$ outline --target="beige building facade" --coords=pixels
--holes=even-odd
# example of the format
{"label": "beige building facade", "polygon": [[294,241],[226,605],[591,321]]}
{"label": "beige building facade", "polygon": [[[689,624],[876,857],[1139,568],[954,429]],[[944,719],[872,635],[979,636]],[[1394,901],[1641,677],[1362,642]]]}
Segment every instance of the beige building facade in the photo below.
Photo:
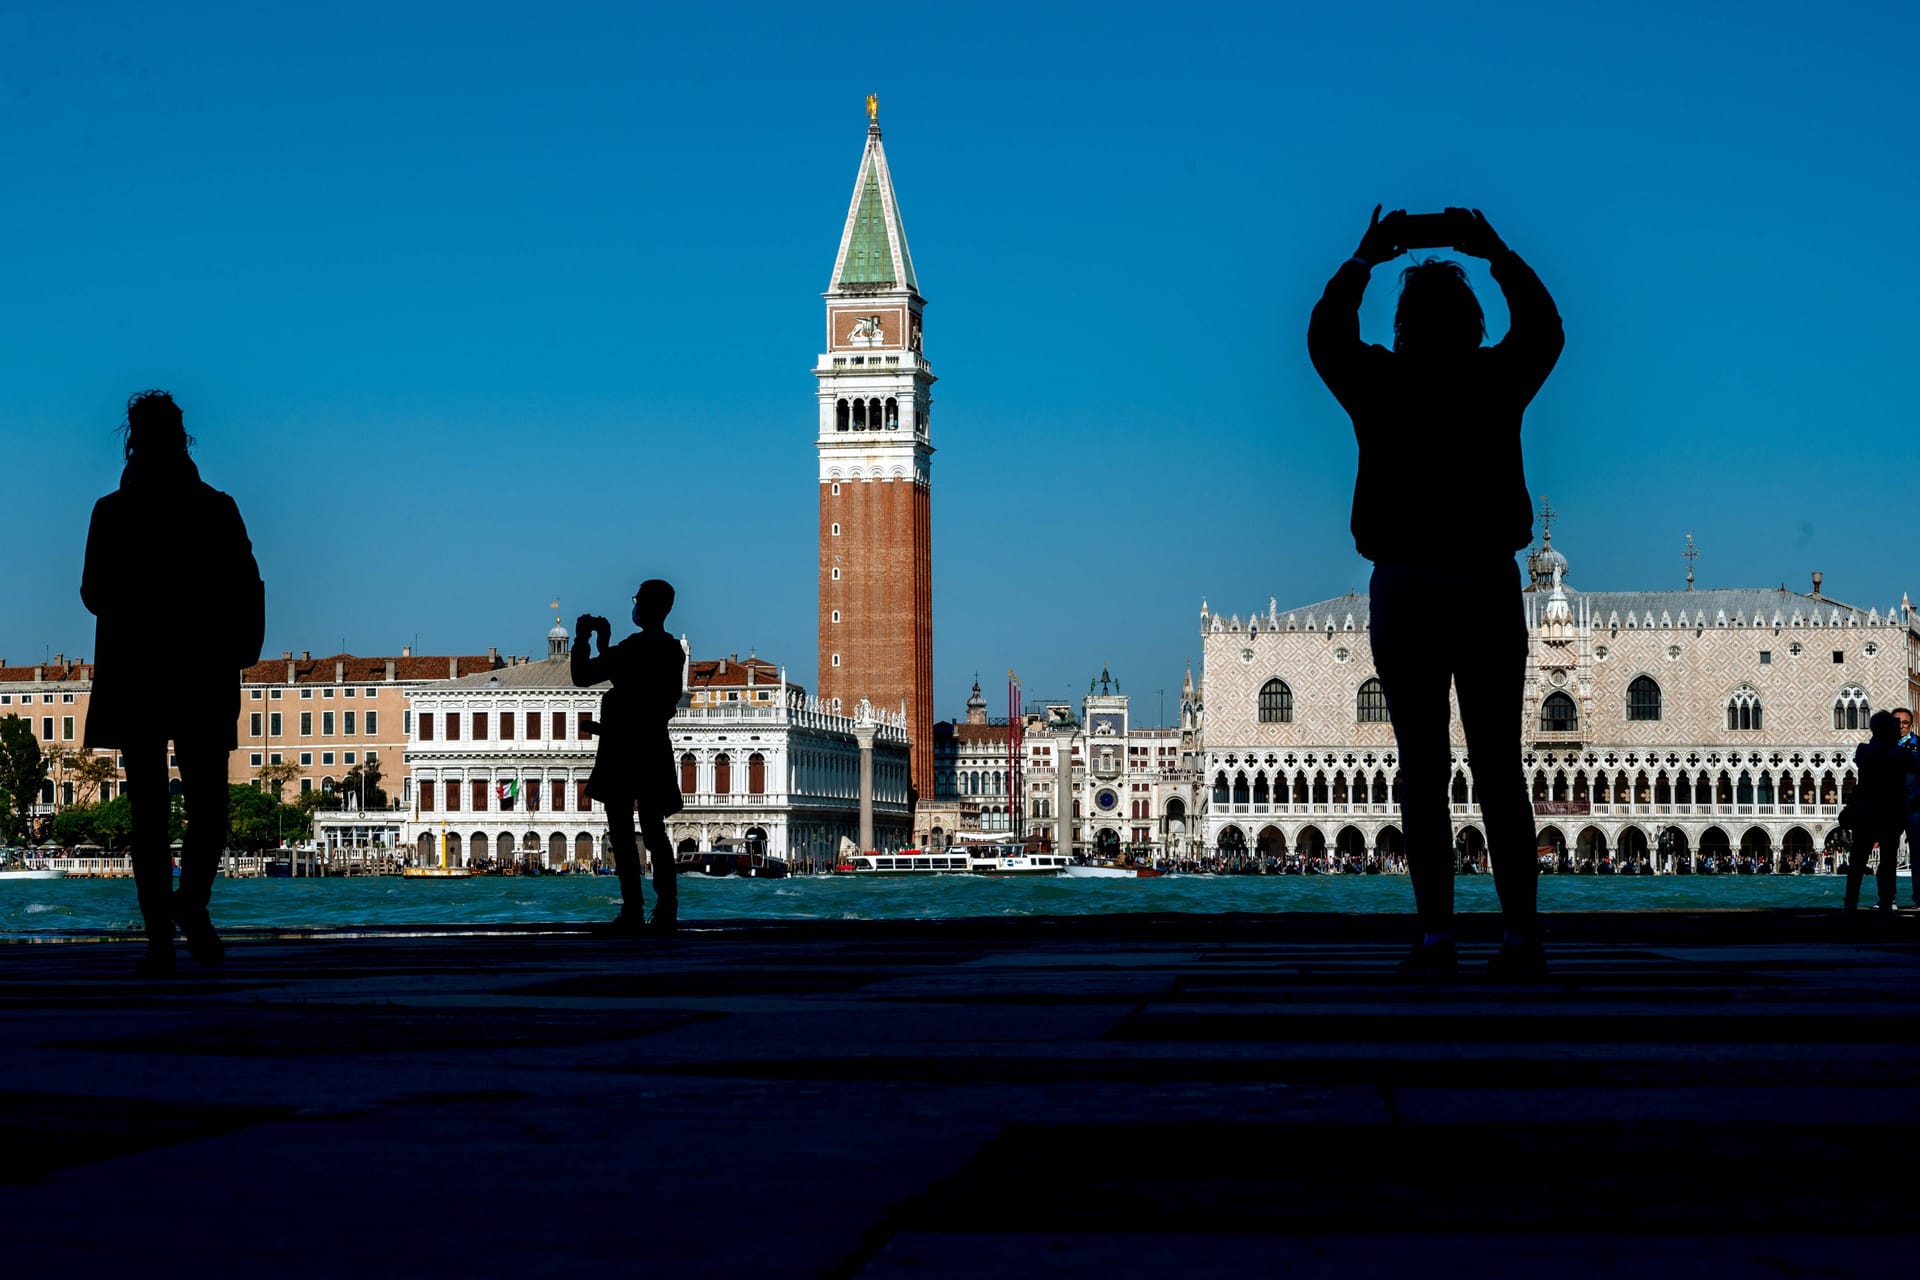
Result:
{"label": "beige building facade", "polygon": [[[407,786],[405,752],[410,730],[410,697],[415,690],[433,683],[499,668],[506,661],[493,651],[483,655],[416,656],[407,647],[394,657],[364,657],[343,653],[316,658],[310,652],[264,660],[243,670],[237,748],[229,759],[229,782],[255,786],[262,765],[285,764],[294,771],[282,794],[288,800],[308,791],[332,792],[350,770],[378,763],[391,808],[399,806]],[[114,798],[125,783],[117,756],[83,747],[95,667],[83,659],[56,655],[50,662],[28,666],[0,665],[0,717],[17,714],[27,719],[49,760],[49,778],[34,816],[43,819],[70,805]],[[96,785],[77,777],[77,762],[88,755],[114,759],[115,776]]]}

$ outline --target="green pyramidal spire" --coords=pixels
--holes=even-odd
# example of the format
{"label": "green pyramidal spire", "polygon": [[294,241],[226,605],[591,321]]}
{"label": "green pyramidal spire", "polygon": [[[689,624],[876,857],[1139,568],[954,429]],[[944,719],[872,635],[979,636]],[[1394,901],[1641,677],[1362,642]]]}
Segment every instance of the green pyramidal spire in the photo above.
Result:
{"label": "green pyramidal spire", "polygon": [[835,266],[832,288],[865,291],[888,287],[918,290],[878,125],[874,122],[869,128],[853,198]]}

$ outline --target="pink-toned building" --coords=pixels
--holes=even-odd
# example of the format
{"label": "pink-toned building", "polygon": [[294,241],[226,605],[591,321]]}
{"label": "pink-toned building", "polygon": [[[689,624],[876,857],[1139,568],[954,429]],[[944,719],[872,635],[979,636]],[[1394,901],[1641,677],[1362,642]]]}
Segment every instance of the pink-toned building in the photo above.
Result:
{"label": "pink-toned building", "polygon": [[[496,651],[477,655],[417,656],[404,647],[398,656],[282,654],[244,669],[236,750],[230,758],[230,782],[256,785],[263,765],[285,764],[293,771],[283,794],[289,799],[305,791],[331,791],[353,769],[377,763],[390,804],[399,804],[406,787],[405,747],[410,731],[409,694],[422,685],[487,671],[506,665]],[[117,796],[125,778],[119,771],[95,790],[76,776],[75,764],[84,756],[85,725],[94,677],[93,663],[59,654],[47,663],[11,666],[0,660],[0,719],[12,714],[26,718],[49,761],[49,779],[34,813],[43,818],[68,805]],[[192,689],[181,689],[182,699],[194,696]]]}

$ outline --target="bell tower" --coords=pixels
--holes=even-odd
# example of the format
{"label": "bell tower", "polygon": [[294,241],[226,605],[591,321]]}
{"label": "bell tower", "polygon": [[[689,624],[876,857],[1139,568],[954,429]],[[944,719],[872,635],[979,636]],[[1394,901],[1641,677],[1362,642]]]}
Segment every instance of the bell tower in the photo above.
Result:
{"label": "bell tower", "polygon": [[817,362],[820,521],[818,670],[820,695],[850,713],[864,697],[879,711],[904,712],[910,747],[910,781],[916,797],[933,796],[930,468],[932,453],[929,420],[933,375],[921,349],[923,307],[877,119],[878,99],[868,96],[869,127],[826,300],[826,349]]}

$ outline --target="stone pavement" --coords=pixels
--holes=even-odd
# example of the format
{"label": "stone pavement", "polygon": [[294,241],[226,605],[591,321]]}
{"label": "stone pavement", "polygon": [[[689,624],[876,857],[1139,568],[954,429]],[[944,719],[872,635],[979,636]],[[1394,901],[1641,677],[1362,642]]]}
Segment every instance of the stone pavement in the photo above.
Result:
{"label": "stone pavement", "polygon": [[1468,922],[1465,978],[1443,988],[1403,984],[1392,975],[1411,921],[1393,917],[1233,916],[702,925],[675,941],[606,942],[569,926],[237,935],[225,969],[160,984],[129,978],[134,942],[0,943],[0,1255],[7,1275],[560,1276],[617,1272],[763,1276],[1546,1275],[1832,1276],[1897,1274],[1920,1258],[1920,917],[1845,923],[1830,913],[1746,912],[1555,916],[1550,984],[1499,988],[1476,974],[1493,922]]}

